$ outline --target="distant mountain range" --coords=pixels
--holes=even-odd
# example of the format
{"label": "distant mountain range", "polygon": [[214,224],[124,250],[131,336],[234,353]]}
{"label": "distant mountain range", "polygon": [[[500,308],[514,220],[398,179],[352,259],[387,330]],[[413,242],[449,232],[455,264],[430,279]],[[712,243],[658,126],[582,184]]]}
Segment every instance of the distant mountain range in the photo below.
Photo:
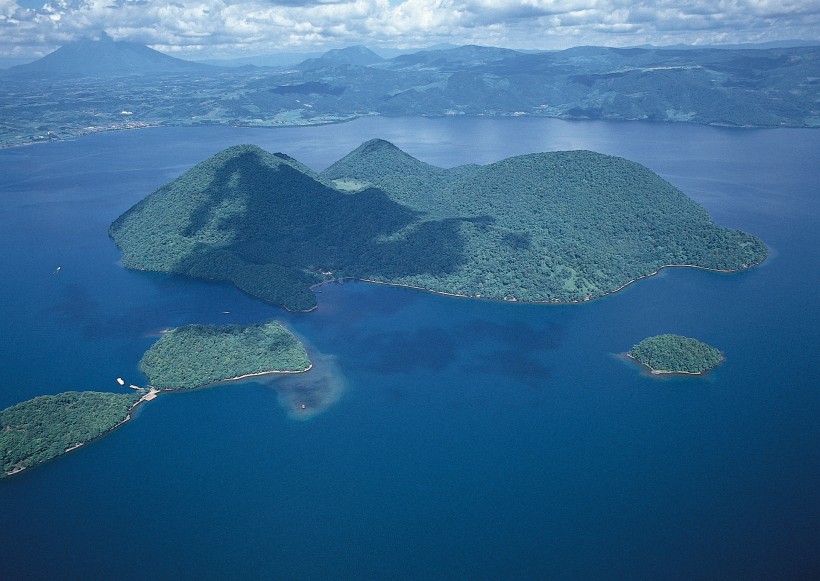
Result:
{"label": "distant mountain range", "polygon": [[[559,51],[537,52],[479,46],[430,49],[385,58],[363,46],[338,49],[282,67],[219,67],[177,59],[138,44],[105,39],[71,43],[37,61],[2,71],[4,91],[0,91],[0,146],[75,136],[84,132],[158,125],[223,124],[258,126],[304,125],[343,121],[366,115],[401,116],[533,116],[554,118],[696,123],[748,127],[820,127],[820,46],[806,46],[758,49],[578,47]],[[35,97],[48,90],[50,106]],[[196,91],[191,91],[192,76],[196,78]]]}

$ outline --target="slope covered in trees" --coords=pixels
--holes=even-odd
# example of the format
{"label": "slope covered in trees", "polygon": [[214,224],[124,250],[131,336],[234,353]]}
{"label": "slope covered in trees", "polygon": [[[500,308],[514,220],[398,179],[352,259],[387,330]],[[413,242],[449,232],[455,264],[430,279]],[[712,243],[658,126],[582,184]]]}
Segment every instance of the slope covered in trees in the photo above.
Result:
{"label": "slope covered in trees", "polygon": [[692,338],[671,334],[663,334],[645,339],[634,346],[627,355],[645,365],[654,373],[675,373],[702,374],[716,366],[722,361],[723,357],[719,350],[707,344]]}
{"label": "slope covered in trees", "polygon": [[56,457],[111,430],[126,419],[131,408],[142,395],[142,391],[123,394],[87,391],[83,392],[71,391],[53,395],[43,395],[7,408],[0,411],[0,459],[2,463],[1,477]]}
{"label": "slope covered in trees", "polygon": [[140,369],[148,377],[151,384],[158,389],[186,389],[247,375],[279,371],[306,371],[311,365],[304,347],[290,332],[276,322],[246,326],[232,325],[220,327],[204,325],[189,325],[175,329],[162,336],[145,354],[140,362]]}
{"label": "slope covered in trees", "polygon": [[442,169],[417,160],[386,141],[372,139],[319,175],[285,155],[268,153],[254,146],[234,146],[203,162],[141,201],[113,223],[110,232],[128,267],[229,281],[248,293],[293,310],[308,310],[317,304],[309,286],[329,276],[368,279],[469,296],[512,300],[568,302],[597,298],[672,263],[739,271],[765,259],[767,247],[753,236],[713,224],[706,211],[647,168],[624,159],[586,151],[529,154],[486,165]]}

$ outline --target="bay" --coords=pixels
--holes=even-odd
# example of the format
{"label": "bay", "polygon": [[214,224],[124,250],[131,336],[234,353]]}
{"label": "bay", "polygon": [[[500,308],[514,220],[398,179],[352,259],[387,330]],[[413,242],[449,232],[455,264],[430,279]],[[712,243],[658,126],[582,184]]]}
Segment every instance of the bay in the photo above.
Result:
{"label": "bay", "polygon": [[[189,323],[243,323],[279,319],[306,340],[327,379],[343,392],[338,402],[307,422],[291,419],[279,401],[282,384],[270,379],[160,397],[113,434],[54,461],[0,482],[0,502],[6,522],[0,534],[4,578],[472,578],[798,578],[820,572],[820,497],[820,398],[817,390],[820,305],[816,292],[820,254],[818,175],[820,132],[808,130],[748,130],[681,125],[518,119],[363,119],[339,125],[269,130],[238,128],[165,128],[94,135],[71,141],[0,151],[0,301],[2,407],[42,394],[74,389],[117,390],[116,377],[143,384],[136,364],[163,328]],[[318,171],[373,136],[387,139],[422,160],[442,166],[492,161],[534,151],[588,149],[623,156],[647,165],[706,207],[718,223],[752,232],[770,245],[771,259],[749,272],[726,275],[690,269],[671,269],[594,303],[568,306],[509,304],[459,299],[364,283],[321,286],[317,312],[291,315],[223,285],[123,269],[106,229],[111,221],[146,194],[225,146],[248,142],[291,155]],[[646,336],[666,332],[695,336],[721,349],[728,359],[705,378],[652,378],[615,356]]]}

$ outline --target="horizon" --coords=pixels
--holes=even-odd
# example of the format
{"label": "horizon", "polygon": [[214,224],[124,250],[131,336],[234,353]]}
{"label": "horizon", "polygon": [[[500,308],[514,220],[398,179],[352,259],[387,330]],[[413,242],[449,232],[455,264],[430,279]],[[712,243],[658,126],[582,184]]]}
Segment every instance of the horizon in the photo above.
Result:
{"label": "horizon", "polygon": [[633,47],[649,45],[659,47],[682,45],[710,47],[779,43],[820,44],[820,6],[812,0],[794,0],[786,6],[753,0],[741,0],[731,5],[713,6],[694,0],[672,3],[667,0],[644,0],[628,3],[618,0],[460,0],[283,0],[271,3],[263,0],[207,1],[182,6],[165,0],[151,2],[72,0],[49,3],[39,0],[8,0],[0,3],[0,68],[36,60],[73,41],[109,35],[113,40],[140,43],[166,54],[191,61],[240,59],[283,54],[320,54],[329,50],[363,45],[380,55],[423,50],[442,45],[478,45],[524,50],[558,51],[579,46]]}

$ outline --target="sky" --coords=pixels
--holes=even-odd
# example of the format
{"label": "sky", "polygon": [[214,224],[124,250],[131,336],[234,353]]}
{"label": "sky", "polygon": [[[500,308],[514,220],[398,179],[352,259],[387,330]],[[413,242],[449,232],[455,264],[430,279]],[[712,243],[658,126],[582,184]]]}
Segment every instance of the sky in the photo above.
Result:
{"label": "sky", "polygon": [[248,0],[0,0],[0,59],[34,60],[72,40],[94,37],[104,32],[116,40],[134,41],[182,58],[229,58],[285,52],[313,52],[360,44],[374,48],[420,48],[438,44],[477,44],[523,49],[560,49],[583,45],[619,46],[689,44],[729,44],[801,39],[820,42],[820,0]]}

